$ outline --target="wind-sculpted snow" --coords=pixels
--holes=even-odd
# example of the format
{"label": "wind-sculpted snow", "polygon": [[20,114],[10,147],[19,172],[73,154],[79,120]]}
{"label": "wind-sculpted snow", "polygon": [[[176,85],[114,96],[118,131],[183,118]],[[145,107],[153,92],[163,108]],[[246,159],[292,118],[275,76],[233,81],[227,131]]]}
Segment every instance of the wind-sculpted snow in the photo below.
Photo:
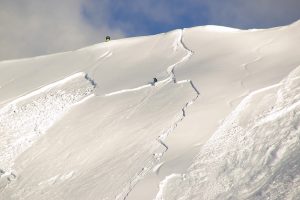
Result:
{"label": "wind-sculpted snow", "polygon": [[8,172],[12,170],[13,162],[16,158],[19,155],[28,148],[67,111],[69,110],[71,106],[82,101],[91,96],[95,86],[95,84],[85,73],[78,73],[59,81],[51,84],[30,93],[24,96],[20,97],[1,108],[0,113],[0,169]]}
{"label": "wind-sculpted snow", "polygon": [[300,131],[300,67],[294,71],[284,80],[279,84],[254,92],[244,99],[241,103],[225,121],[203,148],[188,171],[187,175],[175,175],[168,177],[161,184],[160,191],[157,195],[157,200],[189,199],[207,199],[211,200],[216,199],[234,199],[238,200],[247,199],[259,200],[260,199],[300,199],[300,145],[299,141]]}

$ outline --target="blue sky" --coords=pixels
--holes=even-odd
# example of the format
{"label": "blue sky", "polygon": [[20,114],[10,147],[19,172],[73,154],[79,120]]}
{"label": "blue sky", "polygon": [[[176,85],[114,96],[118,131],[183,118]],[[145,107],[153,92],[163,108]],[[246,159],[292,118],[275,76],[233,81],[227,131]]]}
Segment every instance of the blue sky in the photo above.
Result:
{"label": "blue sky", "polygon": [[[154,34],[164,32],[175,29],[202,25],[208,23],[207,5],[194,3],[189,0],[174,0],[170,1],[158,0],[146,0],[142,1],[134,0],[129,1],[127,0],[122,1],[111,1],[106,4],[109,11],[107,13],[107,22],[112,28],[117,27],[121,28],[124,33],[128,36],[132,36]],[[94,26],[102,26],[99,22],[102,17],[98,12],[98,8],[103,5],[96,0],[89,0],[94,7],[82,6],[82,12],[86,20]]]}
{"label": "blue sky", "polygon": [[170,31],[174,29],[205,25],[209,24],[226,26],[245,29],[252,28],[267,28],[277,26],[286,25],[300,19],[300,0],[53,0],[49,1],[41,0],[0,0],[0,60],[26,57],[71,50],[97,43],[102,42],[106,35],[111,35],[113,39],[120,38],[143,35],[147,35]]}
{"label": "blue sky", "polygon": [[[113,28],[118,27],[128,36],[144,35],[164,32],[178,28],[197,26],[210,24],[227,26],[244,29],[251,28],[265,28],[289,24],[300,18],[300,0],[111,0],[104,4],[107,9],[106,15],[108,24]],[[90,7],[83,5],[82,10],[83,15],[87,21],[93,26],[101,26],[101,18],[103,18],[99,11],[103,5],[103,1],[95,0],[89,0]]]}

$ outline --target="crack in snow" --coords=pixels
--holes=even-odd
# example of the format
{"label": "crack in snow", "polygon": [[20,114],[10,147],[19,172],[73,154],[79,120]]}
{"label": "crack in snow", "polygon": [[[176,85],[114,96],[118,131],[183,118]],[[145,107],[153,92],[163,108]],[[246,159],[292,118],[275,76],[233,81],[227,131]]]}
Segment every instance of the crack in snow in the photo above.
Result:
{"label": "crack in snow", "polygon": [[[188,170],[186,176],[182,175],[170,177],[166,177],[160,184],[160,189],[155,200],[172,199],[197,199],[201,197],[207,199],[297,199],[299,184],[299,149],[299,97],[298,92],[300,87],[298,74],[300,69],[290,74],[287,79],[281,82],[255,91],[249,94],[226,118],[223,123],[206,143]],[[270,98],[261,106],[257,106],[257,100],[266,99],[266,97]],[[252,113],[253,108],[257,109],[256,113],[252,116],[247,114]]]}
{"label": "crack in snow", "polygon": [[149,84],[146,84],[148,85],[142,85],[142,86],[130,89],[125,89],[109,93],[108,93],[103,96],[107,96],[106,97],[115,95],[120,94],[131,92],[132,92],[144,89],[145,88],[151,87],[153,85]]}
{"label": "crack in snow", "polygon": [[[154,153],[146,165],[132,178],[127,186],[123,190],[118,196],[114,199],[121,200],[119,199],[126,200],[128,196],[135,186],[154,166],[163,156],[169,148],[168,146],[164,141],[170,133],[171,134],[178,125],[185,117],[187,108],[191,105],[196,101],[200,94],[199,90],[197,89],[192,80],[185,80],[177,81],[176,76],[174,71],[176,66],[189,60],[194,53],[194,52],[187,47],[183,41],[183,31],[185,30],[180,30],[179,36],[176,41],[176,46],[173,45],[174,52],[180,47],[187,51],[187,54],[180,60],[174,64],[168,67],[167,71],[170,76],[163,80],[156,83],[157,84],[174,82],[172,83],[177,84],[183,84],[188,83],[192,87],[196,94],[194,98],[186,103],[181,110],[181,113],[172,125],[160,135],[157,139],[157,141],[164,150],[159,153]],[[151,86],[151,84],[147,84],[136,88],[130,89],[126,89],[110,93],[104,96],[110,96],[118,94],[140,90]]]}

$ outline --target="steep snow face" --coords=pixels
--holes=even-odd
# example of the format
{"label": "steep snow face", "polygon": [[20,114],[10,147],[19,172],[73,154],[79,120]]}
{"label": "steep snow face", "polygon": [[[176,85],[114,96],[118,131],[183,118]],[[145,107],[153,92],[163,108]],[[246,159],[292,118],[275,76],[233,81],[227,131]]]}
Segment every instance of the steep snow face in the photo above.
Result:
{"label": "steep snow face", "polygon": [[174,72],[178,81],[186,79],[192,80],[194,84],[200,92],[200,96],[194,104],[186,110],[186,118],[182,122],[166,140],[165,142],[170,148],[165,154],[161,161],[158,173],[154,172],[145,178],[131,193],[130,199],[153,199],[157,195],[159,182],[172,174],[185,173],[186,169],[192,162],[192,158],[196,156],[199,149],[217,129],[224,119],[240,102],[246,96],[253,91],[278,83],[300,64],[300,52],[295,50],[300,42],[300,26],[299,22],[288,26],[264,30],[248,31],[222,31],[218,31],[204,27],[197,27],[184,30],[182,41],[193,53],[188,61],[176,67]]}
{"label": "steep snow face", "polygon": [[[12,182],[0,196],[4,199],[19,199],[23,198],[32,200],[39,199],[113,199],[118,198],[123,199],[132,188],[152,167],[160,158],[165,149],[158,141],[159,136],[167,133],[182,116],[181,109],[187,101],[196,95],[188,84],[180,84],[179,86],[172,84],[154,87],[133,94],[128,93],[106,97],[95,96],[75,108],[58,123],[54,126],[37,143],[16,159],[14,168],[20,178]],[[178,93],[184,95],[185,99],[177,98]]]}
{"label": "steep snow face", "polygon": [[0,160],[0,165],[2,170],[7,171],[11,171],[11,168],[16,157],[26,150],[28,148],[51,126],[73,105],[89,97],[92,93],[95,86],[88,80],[85,77],[85,73],[78,73],[67,78],[44,87],[34,92],[28,94],[11,102],[0,109],[0,153],[1,151]]}
{"label": "steep snow face", "polygon": [[105,47],[98,48],[94,47],[92,49],[84,50],[79,50],[72,52],[61,53],[57,54],[25,59],[0,62],[0,107],[2,107],[6,104],[23,96],[61,80],[71,76],[77,73],[85,73],[84,69],[98,62],[107,57],[102,57],[106,54],[107,50]]}
{"label": "steep snow face", "polygon": [[[12,97],[3,96],[3,117],[1,121],[3,125],[3,141],[7,143],[3,151],[11,155],[7,162],[10,168],[14,162],[12,177],[17,180],[11,182],[10,177],[2,176],[2,180],[8,180],[9,184],[2,186],[1,198],[8,199],[96,199],[124,199],[133,188],[162,156],[168,147],[163,142],[166,136],[174,130],[179,122],[183,120],[186,108],[198,97],[199,93],[193,86],[192,82],[188,80],[177,82],[173,71],[175,67],[186,60],[190,54],[181,44],[182,31],[178,30],[170,33],[152,37],[131,39],[122,43],[111,42],[81,50],[73,54],[79,54],[79,58],[74,57],[75,60],[83,57],[91,50],[92,56],[85,66],[66,66],[62,74],[51,73],[47,74],[47,70],[40,72],[41,76],[49,75],[53,81],[65,74],[72,73],[78,70],[84,71],[75,82],[69,81],[61,81],[58,88],[49,83],[50,79],[43,80],[42,77],[35,77],[33,83],[11,93]],[[63,56],[68,60],[69,52],[65,55],[57,55],[36,58],[35,62],[31,60],[24,60],[25,63],[29,62],[33,65],[24,65],[29,70],[35,71],[37,65],[48,62],[53,70],[58,70],[58,66],[63,65]],[[22,71],[10,82],[3,81],[1,90],[6,90],[14,85],[17,81],[24,82],[29,80],[34,74]],[[2,62],[3,71],[12,73],[10,67],[19,61]],[[12,124],[19,116],[10,113],[19,113],[22,119],[21,124]],[[62,59],[57,67],[53,65],[58,57]],[[79,105],[76,102],[89,97],[89,100]],[[154,76],[158,78],[158,83],[150,84]],[[25,112],[14,112],[15,107],[22,108]],[[133,48],[130,53],[125,53],[129,48]],[[39,89],[39,84],[47,85]],[[96,52],[100,53],[99,57],[95,56]],[[67,76],[64,80],[74,78]],[[45,132],[40,140],[36,140]],[[68,109],[74,104],[73,110]],[[108,51],[98,51],[104,48]],[[117,77],[123,81],[116,81]],[[162,51],[169,56],[163,55]],[[132,59],[127,57],[133,55]]]}
{"label": "steep snow face", "polygon": [[[24,200],[56,199],[71,200],[82,199],[153,199],[158,192],[160,180],[159,198],[171,194],[165,191],[173,190],[175,195],[181,190],[176,187],[181,181],[181,175],[172,175],[186,172],[198,150],[217,129],[219,124],[246,95],[258,89],[277,83],[300,63],[300,54],[297,50],[299,41],[300,24],[296,23],[289,26],[266,30],[244,31],[221,27],[212,26],[173,31],[165,34],[106,42],[72,52],[19,60],[0,62],[0,148],[1,152],[0,171],[0,199]],[[197,184],[184,186],[198,195]],[[188,172],[185,179],[194,180]],[[215,191],[222,194],[222,188]],[[153,84],[154,77],[159,80]],[[207,196],[214,198],[213,193]],[[248,124],[246,116],[244,122]]]}
{"label": "steep snow face", "polygon": [[161,183],[161,189],[157,196],[156,200],[181,199],[216,199],[297,199],[300,197],[300,192],[299,188],[300,184],[300,153],[299,137],[300,119],[300,66],[284,80],[278,84],[254,92],[245,98],[223,123],[223,124],[204,146],[186,175],[180,175],[168,177],[165,181]]}

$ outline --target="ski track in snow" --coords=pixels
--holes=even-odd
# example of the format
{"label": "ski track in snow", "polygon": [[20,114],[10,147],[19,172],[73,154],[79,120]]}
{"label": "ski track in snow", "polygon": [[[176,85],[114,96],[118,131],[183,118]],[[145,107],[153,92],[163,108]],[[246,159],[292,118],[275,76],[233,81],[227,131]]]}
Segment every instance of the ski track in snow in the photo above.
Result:
{"label": "ski track in snow", "polygon": [[[252,74],[249,68],[249,66],[258,62],[262,60],[263,58],[261,51],[263,48],[271,44],[272,44],[275,39],[273,38],[271,39],[265,43],[262,44],[254,49],[254,53],[255,52],[259,54],[254,60],[247,63],[241,65],[242,68],[246,71],[246,75],[245,78],[246,78]],[[247,89],[244,84],[244,82],[242,79],[240,82],[241,86],[247,90]],[[249,90],[248,95],[250,92]]]}
{"label": "ski track in snow", "polygon": [[8,183],[17,176],[13,171],[13,162],[16,158],[18,156],[27,149],[58,120],[72,107],[85,101],[94,96],[93,91],[96,85],[85,73],[80,72],[53,83],[45,86],[34,91],[17,98],[11,102],[3,106],[0,110],[0,149],[1,153],[0,158],[0,182],[3,182],[4,178]]}
{"label": "ski track in snow", "polygon": [[273,38],[271,39],[265,43],[262,44],[254,49],[254,52],[258,53],[259,55],[253,60],[247,63],[242,64],[241,67],[245,72],[245,76],[239,82],[241,87],[245,89],[245,94],[243,94],[240,96],[234,99],[230,100],[227,104],[232,108],[234,107],[234,102],[235,102],[239,99],[244,98],[252,92],[245,86],[245,81],[243,80],[252,75],[251,71],[249,67],[251,65],[257,63],[263,59],[263,57],[261,51],[263,48],[273,43],[275,39],[276,38]]}
{"label": "ski track in snow", "polygon": [[[169,147],[164,142],[168,135],[171,134],[178,125],[185,117],[187,108],[191,105],[196,101],[200,94],[199,90],[196,87],[191,80],[185,80],[177,81],[176,76],[174,71],[177,66],[189,60],[193,53],[185,44],[183,41],[183,34],[184,30],[179,30],[179,35],[173,44],[173,50],[176,51],[180,48],[183,48],[187,53],[182,59],[168,67],[167,71],[170,76],[163,80],[157,82],[155,85],[156,86],[173,82],[175,84],[188,84],[192,87],[196,94],[194,98],[186,103],[181,110],[181,114],[178,115],[177,118],[170,127],[163,131],[163,132],[157,139],[157,141],[164,150],[159,153],[154,153],[147,164],[130,180],[129,184],[124,187],[122,192],[116,196],[115,200],[126,200],[128,196],[135,186],[141,180],[149,173],[151,169],[153,169],[156,163],[159,162]],[[125,93],[132,92],[144,89],[153,86],[152,84],[142,85],[142,86],[130,89],[125,89],[109,93],[104,95],[106,97]],[[158,169],[162,166],[162,163]]]}
{"label": "ski track in snow", "polygon": [[95,73],[98,67],[99,67],[98,64],[100,61],[108,58],[112,56],[113,54],[113,52],[109,50],[105,52],[105,53],[98,57],[94,63],[87,67],[86,66],[86,70],[83,71],[87,71],[87,75],[88,74],[92,77]]}
{"label": "ski track in snow", "polygon": [[0,89],[3,88],[11,83],[15,81],[15,79],[14,78],[10,79],[10,80],[6,82],[1,85],[0,84]]}

